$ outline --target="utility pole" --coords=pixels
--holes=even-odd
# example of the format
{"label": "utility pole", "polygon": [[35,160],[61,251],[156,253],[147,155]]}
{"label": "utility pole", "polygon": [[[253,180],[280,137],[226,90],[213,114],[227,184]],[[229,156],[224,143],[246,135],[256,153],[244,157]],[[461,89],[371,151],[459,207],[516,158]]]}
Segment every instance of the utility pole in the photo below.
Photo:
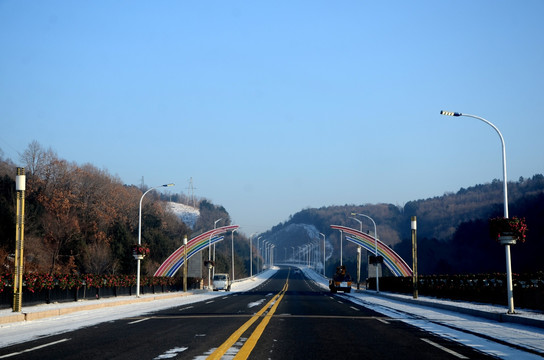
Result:
{"label": "utility pole", "polygon": [[195,189],[193,185],[193,181],[192,176],[189,180],[189,187],[187,188],[189,192],[190,196],[190,201],[192,202],[192,206],[196,208],[196,204],[194,194],[194,189]]}
{"label": "utility pole", "polygon": [[413,298],[416,299],[418,298],[418,285],[417,262],[417,221],[416,216],[411,216],[411,224],[412,246],[412,250],[413,270],[413,280],[412,278],[413,286]]}

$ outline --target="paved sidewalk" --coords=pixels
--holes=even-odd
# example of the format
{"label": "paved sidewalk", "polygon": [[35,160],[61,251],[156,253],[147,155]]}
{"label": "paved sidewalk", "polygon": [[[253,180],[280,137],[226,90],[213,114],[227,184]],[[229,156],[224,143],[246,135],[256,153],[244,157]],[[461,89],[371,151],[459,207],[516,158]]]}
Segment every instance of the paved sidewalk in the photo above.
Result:
{"label": "paved sidewalk", "polygon": [[15,322],[30,321],[44,318],[64,315],[80,311],[84,311],[130,304],[140,303],[179,297],[190,296],[197,293],[202,293],[204,290],[193,290],[186,292],[177,292],[157,294],[148,294],[142,295],[138,298],[135,296],[123,296],[107,298],[93,299],[68,302],[35,305],[31,306],[22,306],[22,312],[15,312],[11,309],[4,309],[0,310],[0,325]]}
{"label": "paved sidewalk", "polygon": [[461,301],[457,301],[445,299],[439,299],[422,296],[415,299],[410,295],[382,292],[378,293],[370,290],[355,290],[355,294],[363,292],[368,295],[382,297],[411,304],[429,307],[470,315],[500,322],[511,323],[536,327],[540,328],[544,328],[544,313],[526,309],[515,309],[515,314],[507,314],[507,307],[505,306],[477,303],[470,303]]}

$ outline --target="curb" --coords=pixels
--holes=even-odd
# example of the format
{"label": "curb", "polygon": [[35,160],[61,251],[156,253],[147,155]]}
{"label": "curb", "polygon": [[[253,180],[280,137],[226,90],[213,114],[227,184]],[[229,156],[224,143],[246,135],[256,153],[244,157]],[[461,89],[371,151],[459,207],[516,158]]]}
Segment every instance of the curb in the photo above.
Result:
{"label": "curb", "polygon": [[85,300],[78,305],[66,307],[60,307],[56,309],[52,309],[40,311],[34,311],[30,310],[26,312],[24,311],[5,316],[0,316],[0,325],[9,324],[9,323],[31,321],[45,318],[65,315],[81,311],[94,310],[98,309],[144,302],[149,302],[159,300],[193,295],[193,292],[182,292],[163,295],[135,298],[123,299],[112,301],[92,303],[93,299],[88,302]]}

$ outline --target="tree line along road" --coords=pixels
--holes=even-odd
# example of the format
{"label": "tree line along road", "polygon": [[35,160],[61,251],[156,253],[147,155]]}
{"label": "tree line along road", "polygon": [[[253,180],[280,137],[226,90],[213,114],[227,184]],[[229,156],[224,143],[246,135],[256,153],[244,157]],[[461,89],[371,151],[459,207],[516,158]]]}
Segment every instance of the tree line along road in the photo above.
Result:
{"label": "tree line along road", "polygon": [[492,358],[467,347],[436,336],[392,318],[386,317],[318,288],[298,270],[284,266],[269,279],[251,291],[236,293],[228,293],[200,302],[167,309],[143,316],[125,318],[0,349],[0,358],[21,359],[191,359],[362,359],[477,359]]}

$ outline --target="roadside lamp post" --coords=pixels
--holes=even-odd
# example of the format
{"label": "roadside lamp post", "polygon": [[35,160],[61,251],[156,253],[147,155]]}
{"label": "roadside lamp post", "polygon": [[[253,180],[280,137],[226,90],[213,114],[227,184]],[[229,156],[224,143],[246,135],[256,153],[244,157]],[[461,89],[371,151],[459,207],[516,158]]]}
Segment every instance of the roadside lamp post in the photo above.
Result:
{"label": "roadside lamp post", "polygon": [[235,279],[234,264],[234,232],[238,229],[234,229],[231,234],[231,261],[232,277],[232,281],[236,280]]}
{"label": "roadside lamp post", "polygon": [[[216,252],[216,245],[214,242],[213,247],[213,258],[214,266],[212,268],[212,276],[216,275],[215,274],[215,270]],[[216,227],[217,222],[221,221],[223,219],[221,218],[214,221],[214,229],[215,231]]]}
{"label": "roadside lamp post", "polygon": [[377,263],[378,255],[378,248],[377,243],[378,245],[378,240],[377,229],[375,221],[369,216],[364,214],[354,213],[350,215],[357,216],[362,216],[367,218],[372,221],[372,222],[374,226],[375,248],[376,264],[376,292],[379,292],[379,280],[378,261]]}
{"label": "roadside lamp post", "polygon": [[268,245],[268,240],[263,240],[263,243],[261,247],[261,255],[263,258],[263,270],[266,265],[266,249]]}
{"label": "roadside lamp post", "polygon": [[[213,266],[212,263],[212,254],[211,241],[212,237],[216,234],[213,231],[210,235],[209,239],[208,250],[208,266],[207,264],[208,272],[208,290],[212,289],[210,288],[211,283],[211,277],[215,275],[215,245],[214,243],[213,250]],[[221,221],[223,219],[221,218],[214,221],[214,229],[215,231],[216,227],[217,222]]]}
{"label": "roadside lamp post", "polygon": [[[498,128],[494,124],[483,118],[475,115],[452,112],[442,110],[440,113],[442,115],[458,117],[461,116],[469,117],[477,119],[491,126],[498,134],[501,142],[502,150],[503,185],[503,204],[504,218],[509,218],[508,207],[507,175],[506,158],[506,154],[504,138]],[[508,313],[511,314],[515,313],[514,306],[511,262],[510,245],[505,243],[505,246],[507,279]]]}
{"label": "roadside lamp post", "polygon": [[273,259],[273,254],[272,249],[274,245],[274,244],[270,242],[267,247],[268,258],[268,262],[269,268],[271,268]]}
{"label": "roadside lamp post", "polygon": [[292,246],[291,245],[292,251],[292,261],[294,264],[295,260],[294,260],[295,258],[295,248]]}
{"label": "roadside lamp post", "polygon": [[343,254],[342,251],[343,253],[342,244],[342,235],[343,231],[342,230],[338,230],[340,231],[340,266],[344,265],[343,264],[342,258]]}
{"label": "roadside lamp post", "polygon": [[263,242],[263,246],[264,246],[262,250],[263,254],[263,261],[264,263],[263,268],[267,266],[268,266],[268,248],[270,243],[268,240],[264,240]]}
{"label": "roadside lamp post", "polygon": [[259,252],[259,241],[261,237],[262,239],[262,236],[259,236],[257,239],[257,260],[256,258],[257,262],[257,270],[258,274],[260,272],[259,267],[259,262],[260,264],[259,257],[260,259]]}
{"label": "roadside lamp post", "polygon": [[[360,244],[357,248],[357,289],[360,289],[360,285],[361,261],[361,247]],[[362,232],[362,221],[354,217],[350,217],[350,219],[352,219],[358,222],[360,226],[360,232]]]}
{"label": "roadside lamp post", "polygon": [[267,242],[265,252],[265,261],[268,267],[270,267],[270,248],[272,244],[271,242]]}
{"label": "roadside lamp post", "polygon": [[322,237],[323,235],[323,276],[327,276],[325,274],[325,256],[326,251],[325,240],[325,235],[323,233],[319,233]]}
{"label": "roadside lamp post", "polygon": [[252,277],[252,237],[257,234],[255,233],[254,233],[250,235],[249,242],[249,246],[250,252],[249,250],[250,266],[250,277]]}
{"label": "roadside lamp post", "polygon": [[316,242],[312,242],[314,248],[313,250],[313,254],[314,270],[317,269],[317,262],[319,258],[319,243],[317,240]]}
{"label": "roadside lamp post", "polygon": [[312,241],[310,244],[310,267],[313,267],[315,271],[315,265],[316,267],[315,260],[315,243]]}
{"label": "roadside lamp post", "polygon": [[319,241],[312,241],[313,246],[315,246],[315,248],[313,252],[314,270],[318,269],[317,268],[318,261],[320,257],[319,256],[320,247],[319,245]]}
{"label": "roadside lamp post", "polygon": [[208,251],[208,260],[207,265],[205,261],[204,263],[205,265],[208,269],[208,290],[210,290],[211,280],[211,266],[212,268],[211,257],[212,252],[211,249],[211,240],[214,234],[213,230],[211,234],[210,232],[209,240]]}
{"label": "roadside lamp post", "polygon": [[[141,239],[142,205],[142,201],[146,194],[155,189],[162,187],[170,187],[176,185],[172,183],[168,184],[166,184],[150,188],[142,194],[139,204],[139,217],[138,238],[138,245],[141,245]],[[140,266],[141,266],[140,262],[141,260],[139,256],[137,259],[137,274],[136,295],[138,297],[140,297]]]}

